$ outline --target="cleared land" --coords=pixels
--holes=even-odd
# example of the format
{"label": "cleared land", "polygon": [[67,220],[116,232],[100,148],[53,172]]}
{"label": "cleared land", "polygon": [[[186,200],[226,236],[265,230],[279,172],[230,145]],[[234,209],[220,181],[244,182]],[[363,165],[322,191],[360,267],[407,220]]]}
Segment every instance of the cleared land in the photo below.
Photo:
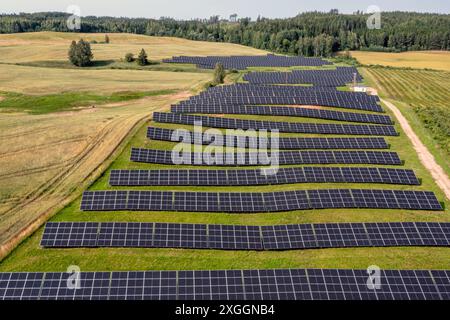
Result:
{"label": "cleared land", "polygon": [[415,51],[399,53],[384,53],[376,52],[352,51],[351,53],[352,57],[356,58],[360,63],[367,65],[379,65],[395,67],[407,67],[421,69],[426,69],[424,68],[440,70],[450,71],[450,52],[446,51]]}
{"label": "cleared land", "polygon": [[[12,247],[5,245],[9,239],[14,239],[13,245],[40,225],[47,217],[52,215],[76,198],[110,163],[112,156],[120,151],[119,145],[130,137],[154,111],[167,109],[171,104],[196,92],[211,78],[211,72],[189,72],[75,69],[46,68],[0,64],[0,181],[0,257]],[[97,45],[92,49],[96,58],[103,55],[116,60],[120,59],[125,53],[144,46],[152,54],[152,59],[179,54],[218,54],[218,47],[223,48],[223,54],[255,54],[255,50],[241,46],[195,42],[171,38],[156,38],[114,34],[109,37],[116,45]],[[80,34],[35,33],[29,34],[0,35],[0,60],[30,62],[47,58],[56,61],[57,65],[66,63],[68,44],[73,39],[79,39]],[[97,38],[100,42],[105,35],[90,35],[88,39]]]}

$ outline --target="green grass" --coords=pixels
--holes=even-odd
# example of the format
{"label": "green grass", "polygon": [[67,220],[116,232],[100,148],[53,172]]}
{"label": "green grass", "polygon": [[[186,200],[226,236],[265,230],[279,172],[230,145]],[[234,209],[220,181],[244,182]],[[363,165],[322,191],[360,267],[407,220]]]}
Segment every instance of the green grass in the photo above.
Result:
{"label": "green grass", "polygon": [[0,110],[7,111],[24,111],[33,114],[43,114],[62,111],[74,110],[78,107],[85,107],[91,105],[112,103],[121,102],[154,96],[174,93],[176,90],[160,90],[158,91],[124,92],[116,92],[109,94],[101,94],[81,92],[68,92],[59,94],[41,95],[27,95],[19,93],[5,92],[7,93],[0,93],[5,99],[0,102]]}
{"label": "green grass", "polygon": [[450,102],[448,93],[450,89],[450,72],[412,69],[408,68],[378,67],[372,67],[361,70],[367,75],[367,81],[371,82],[371,86],[378,87],[380,96],[385,99],[389,100],[397,106],[419,136],[423,142],[435,157],[437,162],[443,167],[446,172],[450,175]]}
{"label": "green grass", "polygon": [[[110,60],[94,60],[90,66],[83,67],[82,69],[93,70],[105,69],[122,70],[132,70],[155,71],[183,72],[196,73],[212,73],[212,70],[204,69],[200,69],[191,64],[183,64],[163,63],[159,61],[151,61],[147,66],[141,66],[134,62],[130,62]],[[54,68],[63,69],[80,69],[80,67],[74,66],[69,61],[51,60],[46,61],[38,61],[15,63],[15,65],[34,67]]]}
{"label": "green grass", "polygon": [[[404,269],[447,269],[450,264],[450,248],[368,248],[301,250],[278,252],[253,252],[206,250],[164,249],[122,249],[114,248],[92,249],[43,249],[38,246],[44,228],[40,228],[36,233],[26,240],[6,258],[0,263],[0,271],[63,271],[71,264],[79,265],[82,270],[150,270],[216,269],[255,268],[366,268],[370,265],[375,264],[383,268]],[[408,210],[377,210],[343,209],[310,210],[276,213],[248,214],[199,213],[191,212],[83,212],[79,210],[80,197],[50,220],[55,221],[115,221],[197,223],[255,225],[287,224],[293,223],[355,222],[430,221],[450,221],[449,203],[435,184],[426,170],[420,163],[407,137],[403,134],[398,137],[386,137],[393,151],[397,151],[405,162],[405,167],[414,169],[418,177],[422,179],[422,185],[417,187],[388,185],[340,184],[302,184],[271,186],[245,187],[148,187],[144,189],[249,192],[264,192],[295,189],[364,188],[425,190],[434,191],[447,209],[443,212],[427,212]],[[113,169],[168,169],[172,166],[133,163],[129,161],[131,147],[169,149],[175,144],[166,142],[146,140],[146,128],[149,124],[160,127],[177,128],[181,126],[166,124],[146,123],[132,139],[123,152],[115,160],[110,167],[89,189],[98,190],[120,189],[108,186],[109,173]],[[289,121],[315,122],[315,119],[289,118]],[[287,119],[282,117],[270,117],[275,121],[282,121]],[[242,116],[260,120],[268,117]],[[398,124],[396,130],[402,131]],[[140,189],[127,187],[122,189]]]}

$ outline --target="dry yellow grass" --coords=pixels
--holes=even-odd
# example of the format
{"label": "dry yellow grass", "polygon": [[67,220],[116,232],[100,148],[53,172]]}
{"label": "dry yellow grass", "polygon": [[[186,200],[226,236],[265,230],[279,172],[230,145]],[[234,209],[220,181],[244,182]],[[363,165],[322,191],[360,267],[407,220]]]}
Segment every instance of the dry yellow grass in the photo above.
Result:
{"label": "dry yellow grass", "polygon": [[210,79],[212,75],[204,73],[169,72],[163,71],[116,70],[98,70],[76,69],[66,69],[31,67],[12,65],[0,64],[0,91],[18,92],[26,94],[48,94],[75,91],[73,92],[86,91],[101,93],[108,93],[122,91],[156,91],[169,89],[184,90]]}
{"label": "dry yellow grass", "polygon": [[11,114],[2,114],[0,121],[0,165],[1,169],[0,178],[2,182],[0,190],[0,243],[3,244],[20,230],[44,214],[52,212],[67,203],[74,191],[86,186],[95,170],[103,165],[119,144],[140,121],[150,116],[151,112],[165,108],[188,93],[153,97],[120,105],[92,108],[77,112],[56,113],[43,115]]}
{"label": "dry yellow grass", "polygon": [[[128,52],[138,54],[142,47],[145,49],[152,60],[160,60],[164,58],[169,58],[175,55],[257,55],[266,54],[267,52],[235,44],[192,41],[178,38],[160,37],[152,37],[140,35],[120,34],[108,34],[110,38],[110,44],[93,44],[92,47],[95,60],[117,60],[123,57]],[[67,60],[67,53],[71,41],[82,39],[89,40],[104,41],[104,34],[56,33],[58,32],[40,32],[38,33],[27,33],[7,35],[0,35],[0,62],[11,62],[18,63],[38,61]]]}
{"label": "dry yellow grass", "polygon": [[432,69],[450,71],[450,51],[417,51],[398,53],[384,53],[376,52],[352,51],[351,55],[359,61],[360,63],[368,65],[379,65],[395,67],[407,67],[421,69],[427,68]]}

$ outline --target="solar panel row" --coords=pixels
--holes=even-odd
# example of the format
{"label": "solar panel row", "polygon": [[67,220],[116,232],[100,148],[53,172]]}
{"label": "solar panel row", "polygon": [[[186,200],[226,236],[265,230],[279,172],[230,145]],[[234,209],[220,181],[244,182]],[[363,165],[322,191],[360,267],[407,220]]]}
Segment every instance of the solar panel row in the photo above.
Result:
{"label": "solar panel row", "polygon": [[288,151],[267,153],[261,152],[213,153],[177,152],[178,151],[144,149],[132,148],[131,155],[131,161],[146,163],[150,163],[172,165],[188,165],[211,166],[268,166],[274,163],[276,158],[279,165],[312,164],[367,164],[390,165],[401,165],[402,163],[397,153],[393,152],[365,151]]}
{"label": "solar panel row", "polygon": [[362,78],[357,69],[353,67],[337,67],[336,69],[316,70],[295,70],[288,72],[253,72],[245,74],[243,80],[251,83],[260,84],[312,84],[315,86],[325,86],[332,87],[343,86],[354,81],[361,82]]}
{"label": "solar panel row", "polygon": [[291,86],[286,86],[276,85],[272,86],[264,85],[240,84],[234,84],[209,89],[199,94],[177,104],[177,106],[194,106],[217,107],[255,105],[306,105],[323,106],[372,111],[377,112],[384,112],[379,103],[379,97],[364,93],[360,93],[339,91],[334,88]]}
{"label": "solar panel row", "polygon": [[265,193],[185,192],[159,191],[88,191],[84,192],[81,203],[81,210],[86,211],[175,211],[200,212],[255,213],[334,208],[367,208],[390,209],[433,210],[444,210],[436,198],[433,192],[419,191],[384,190],[336,189],[326,190],[301,190]]}
{"label": "solar panel row", "polygon": [[271,106],[216,106],[194,105],[189,105],[185,106],[171,106],[171,112],[183,114],[187,113],[206,114],[234,114],[257,115],[286,116],[312,118],[332,120],[352,122],[392,125],[393,123],[390,117],[386,115],[371,114],[361,113],[341,112],[329,110],[295,107]]}
{"label": "solar panel row", "polygon": [[232,69],[243,70],[249,67],[280,67],[303,66],[317,66],[330,65],[331,63],[320,58],[314,58],[298,56],[279,56],[271,54],[267,54],[266,56],[208,56],[204,57],[198,56],[183,56],[173,57],[170,59],[164,59],[163,62],[170,63],[195,64],[198,68],[213,69],[217,63],[222,63],[225,69]]}
{"label": "solar panel row", "polygon": [[[255,148],[265,147],[270,148],[271,144],[271,140],[256,136],[220,135],[206,132],[202,133],[194,132],[182,129],[174,130],[161,128],[149,127],[147,131],[147,138],[154,140],[180,142],[185,142],[191,144],[213,144],[217,146],[225,146],[228,140],[230,145],[239,146],[246,148],[250,147]],[[360,138],[312,138],[280,137],[278,140],[278,148],[286,150],[299,149],[387,149],[388,146],[384,138],[380,137]]]}
{"label": "solar panel row", "polygon": [[235,186],[258,185],[270,185],[304,183],[380,183],[389,184],[420,185],[419,181],[412,170],[377,168],[362,168],[356,167],[352,168],[342,167],[302,167],[298,168],[261,169],[245,170],[112,170],[109,182],[111,186]]}
{"label": "solar panel row", "polygon": [[430,223],[424,222],[410,223],[406,222],[398,223],[345,223],[280,225],[270,226],[213,225],[195,224],[106,222],[102,223],[86,222],[51,222],[46,224],[40,245],[47,248],[107,247],[213,249],[228,250],[286,250],[332,248],[359,247],[432,246],[439,246],[450,247],[450,223]]}
{"label": "solar panel row", "polygon": [[273,270],[216,270],[194,271],[132,271],[110,272],[83,272],[79,273],[80,287],[69,289],[68,284],[72,274],[59,272],[39,273],[0,273],[0,300],[170,300],[450,300],[450,271],[442,270],[380,270],[381,285],[378,289],[368,286],[369,277],[367,270],[319,269],[277,269]]}
{"label": "solar panel row", "polygon": [[153,115],[153,121],[161,123],[168,123],[193,125],[198,124],[206,127],[221,128],[238,129],[273,130],[277,130],[281,132],[292,133],[326,134],[349,135],[367,135],[390,136],[397,136],[398,134],[393,126],[341,124],[330,124],[308,123],[284,122],[261,121],[225,118],[180,114],[155,112]]}

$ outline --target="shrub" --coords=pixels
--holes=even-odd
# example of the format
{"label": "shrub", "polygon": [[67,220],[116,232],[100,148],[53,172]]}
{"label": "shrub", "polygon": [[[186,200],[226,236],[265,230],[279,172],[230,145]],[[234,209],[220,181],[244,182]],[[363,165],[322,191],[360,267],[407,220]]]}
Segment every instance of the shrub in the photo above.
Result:
{"label": "shrub", "polygon": [[138,65],[143,66],[147,65],[148,63],[148,58],[147,54],[144,49],[142,49],[138,56],[137,61]]}
{"label": "shrub", "polygon": [[85,67],[86,66],[91,65],[93,57],[92,51],[91,50],[90,43],[82,39],[81,38],[77,44],[75,41],[72,41],[69,51],[69,60],[73,65],[81,67]]}
{"label": "shrub", "polygon": [[133,53],[127,53],[125,56],[125,61],[129,63],[133,62],[135,60],[134,55]]}

